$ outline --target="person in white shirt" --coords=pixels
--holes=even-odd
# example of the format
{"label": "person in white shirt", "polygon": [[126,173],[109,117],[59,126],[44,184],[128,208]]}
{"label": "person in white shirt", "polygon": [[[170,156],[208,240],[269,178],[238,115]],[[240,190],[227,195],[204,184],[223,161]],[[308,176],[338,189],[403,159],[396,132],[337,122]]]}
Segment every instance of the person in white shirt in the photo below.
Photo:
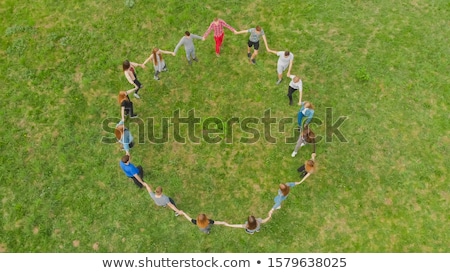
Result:
{"label": "person in white shirt", "polygon": [[287,68],[288,70],[287,75],[289,78],[291,70],[293,64],[294,54],[288,51],[276,51],[269,49],[268,48],[268,52],[276,54],[279,58],[277,64],[277,69],[278,79],[276,83],[277,85],[281,83],[282,79],[282,74]]}
{"label": "person in white shirt", "polygon": [[302,80],[298,77],[294,75],[290,75],[291,80],[289,84],[288,90],[288,94],[287,95],[289,99],[289,105],[291,105],[293,104],[293,100],[292,96],[294,92],[298,90],[299,92],[299,100],[298,105],[301,105],[302,99]]}

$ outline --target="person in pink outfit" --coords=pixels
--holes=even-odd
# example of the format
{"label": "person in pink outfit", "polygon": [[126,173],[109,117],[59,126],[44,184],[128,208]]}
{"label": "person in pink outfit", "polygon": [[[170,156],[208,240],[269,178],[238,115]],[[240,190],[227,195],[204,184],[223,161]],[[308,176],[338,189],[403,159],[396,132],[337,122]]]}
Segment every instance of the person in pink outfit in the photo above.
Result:
{"label": "person in pink outfit", "polygon": [[215,47],[215,51],[217,56],[219,57],[220,55],[220,50],[221,50],[224,37],[224,27],[228,28],[230,30],[235,34],[236,30],[225,22],[225,21],[216,17],[210,25],[208,29],[206,31],[203,36],[204,41],[212,30],[214,31]]}

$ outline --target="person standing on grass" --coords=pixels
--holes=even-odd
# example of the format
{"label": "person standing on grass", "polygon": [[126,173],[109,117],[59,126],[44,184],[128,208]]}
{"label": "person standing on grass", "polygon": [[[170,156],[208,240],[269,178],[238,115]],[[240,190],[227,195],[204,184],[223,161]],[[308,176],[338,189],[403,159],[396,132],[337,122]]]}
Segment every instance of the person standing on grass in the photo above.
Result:
{"label": "person standing on grass", "polygon": [[133,104],[130,99],[128,95],[129,94],[135,91],[132,88],[131,90],[125,91],[120,91],[118,96],[118,100],[119,104],[121,107],[121,121],[125,121],[125,116],[130,115],[131,118],[135,118],[139,116],[138,115],[134,113],[133,106]]}
{"label": "person standing on grass", "polygon": [[290,75],[291,80],[288,87],[288,93],[287,95],[289,99],[289,105],[291,105],[293,104],[293,100],[292,96],[294,92],[298,90],[299,92],[299,100],[298,105],[301,105],[302,97],[302,80],[298,77],[294,75]]}
{"label": "person standing on grass", "polygon": [[227,223],[225,222],[219,221],[215,221],[211,219],[210,219],[204,214],[199,214],[196,219],[192,219],[189,215],[184,212],[183,213],[183,214],[187,220],[198,227],[200,231],[204,233],[209,234],[212,227],[212,225],[224,225]]}
{"label": "person standing on grass", "polygon": [[164,72],[168,71],[165,61],[163,58],[162,54],[170,54],[174,56],[175,56],[175,53],[173,52],[162,50],[156,47],[152,50],[152,54],[144,61],[143,66],[145,67],[146,62],[152,61],[153,63],[154,68],[155,72],[154,77],[155,80],[160,80],[159,76],[158,76],[160,72]]}
{"label": "person standing on grass", "polygon": [[122,170],[125,174],[128,177],[133,180],[134,183],[140,188],[142,188],[145,183],[143,180],[144,172],[143,174],[143,169],[140,165],[136,167],[135,165],[131,163],[131,156],[129,155],[124,155],[121,160],[120,162],[120,166]]}
{"label": "person standing on grass", "polygon": [[186,31],[184,36],[180,39],[179,43],[176,46],[174,50],[174,54],[176,54],[179,48],[180,48],[183,44],[186,52],[186,57],[188,61],[189,65],[191,65],[193,60],[197,62],[198,62],[198,60],[195,53],[195,47],[193,41],[193,39],[198,39],[203,40],[203,38],[202,37],[195,34],[192,34],[188,31]]}
{"label": "person standing on grass", "polygon": [[[244,30],[235,32],[235,34],[251,33],[250,34],[248,42],[247,55],[249,59],[249,60],[252,64],[256,64],[256,56],[258,55],[259,45],[260,47],[259,41],[262,36],[262,38],[265,44],[266,49],[269,50],[266,38],[264,31],[260,26],[256,26],[255,28],[251,28],[247,30]],[[251,54],[251,49],[253,46],[254,50],[253,54]]]}
{"label": "person standing on grass", "polygon": [[290,75],[291,69],[293,64],[294,54],[288,51],[276,51],[268,49],[267,51],[271,53],[275,54],[280,57],[279,58],[277,64],[277,71],[278,79],[276,83],[277,85],[281,83],[282,79],[282,73],[288,68],[287,76],[290,77]]}
{"label": "person standing on grass", "polygon": [[138,91],[142,88],[142,85],[137,78],[137,76],[135,68],[139,66],[139,67],[143,68],[145,67],[141,64],[140,64],[126,60],[123,63],[123,69],[125,76],[130,84],[131,84],[135,87],[134,92],[134,97],[138,99],[141,97],[138,95]]}
{"label": "person standing on grass", "polygon": [[168,206],[170,208],[175,212],[175,216],[177,216],[183,213],[183,212],[178,209],[173,199],[167,196],[162,193],[162,187],[158,186],[155,190],[155,192],[153,192],[151,188],[147,183],[143,183],[143,186],[145,186],[150,196],[153,200],[157,206],[161,206],[164,207]]}
{"label": "person standing on grass", "polygon": [[313,153],[315,154],[316,149],[315,140],[315,135],[308,125],[306,126],[304,126],[304,127],[300,134],[294,150],[291,155],[293,157],[295,157],[299,149],[308,143],[313,145]]}
{"label": "person standing on grass", "polygon": [[214,32],[215,48],[216,56],[219,57],[220,55],[220,51],[222,47],[224,36],[224,27],[228,28],[230,30],[234,33],[236,33],[236,30],[225,22],[225,21],[216,17],[210,25],[206,32],[203,35],[203,40],[205,40],[211,31],[212,29]]}
{"label": "person standing on grass", "polygon": [[314,117],[314,106],[308,101],[306,101],[301,103],[301,107],[298,113],[298,124],[299,128],[302,128],[303,127],[302,122],[303,118],[306,117],[307,117],[304,126],[309,126],[307,125],[311,122],[313,115]]}
{"label": "person standing on grass", "polygon": [[122,119],[116,126],[115,130],[115,134],[116,138],[121,145],[121,149],[122,147],[124,151],[125,150],[126,155],[130,155],[130,154],[129,150],[134,146],[133,137],[128,129],[124,126],[124,122]]}
{"label": "person standing on grass", "polygon": [[271,209],[268,214],[268,217],[264,219],[260,218],[256,218],[252,215],[248,217],[247,221],[243,224],[231,224],[225,223],[225,226],[229,227],[238,228],[244,228],[246,233],[251,234],[251,235],[255,233],[260,231],[261,224],[263,224],[269,221],[271,217],[273,211]]}
{"label": "person standing on grass", "polygon": [[281,204],[288,196],[291,188],[301,183],[302,182],[287,182],[289,183],[280,184],[279,187],[278,194],[274,199],[274,205],[269,213],[271,213],[275,210],[277,210],[281,208]]}
{"label": "person standing on grass", "polygon": [[303,178],[300,182],[296,182],[299,184],[306,180],[310,175],[316,172],[316,164],[315,160],[316,154],[312,152],[311,159],[305,161],[304,165],[300,166],[297,170],[300,174],[300,177],[304,177]]}

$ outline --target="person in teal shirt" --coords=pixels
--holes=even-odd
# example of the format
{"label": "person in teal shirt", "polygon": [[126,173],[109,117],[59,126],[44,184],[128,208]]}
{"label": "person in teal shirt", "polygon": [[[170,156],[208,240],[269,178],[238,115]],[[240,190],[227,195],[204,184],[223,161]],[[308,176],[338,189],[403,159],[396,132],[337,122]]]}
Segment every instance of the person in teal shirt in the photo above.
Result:
{"label": "person in teal shirt", "polygon": [[301,129],[303,127],[302,122],[303,118],[305,117],[307,118],[305,122],[304,126],[307,126],[311,121],[314,115],[314,108],[313,104],[308,101],[306,101],[301,103],[301,107],[298,113],[298,124]]}

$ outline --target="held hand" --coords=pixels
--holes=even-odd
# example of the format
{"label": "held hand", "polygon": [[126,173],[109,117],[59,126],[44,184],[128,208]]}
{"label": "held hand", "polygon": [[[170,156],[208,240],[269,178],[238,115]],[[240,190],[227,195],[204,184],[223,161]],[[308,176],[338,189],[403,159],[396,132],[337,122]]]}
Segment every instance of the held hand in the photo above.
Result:
{"label": "held hand", "polygon": [[202,40],[203,41],[205,41],[205,37],[203,35]]}
{"label": "held hand", "polygon": [[175,53],[173,52],[171,52],[171,55],[175,56]]}
{"label": "held hand", "polygon": [[316,154],[317,153],[312,153],[311,157],[314,161],[315,160]]}
{"label": "held hand", "polygon": [[291,75],[289,71],[287,74],[287,77],[291,77],[289,76]]}

